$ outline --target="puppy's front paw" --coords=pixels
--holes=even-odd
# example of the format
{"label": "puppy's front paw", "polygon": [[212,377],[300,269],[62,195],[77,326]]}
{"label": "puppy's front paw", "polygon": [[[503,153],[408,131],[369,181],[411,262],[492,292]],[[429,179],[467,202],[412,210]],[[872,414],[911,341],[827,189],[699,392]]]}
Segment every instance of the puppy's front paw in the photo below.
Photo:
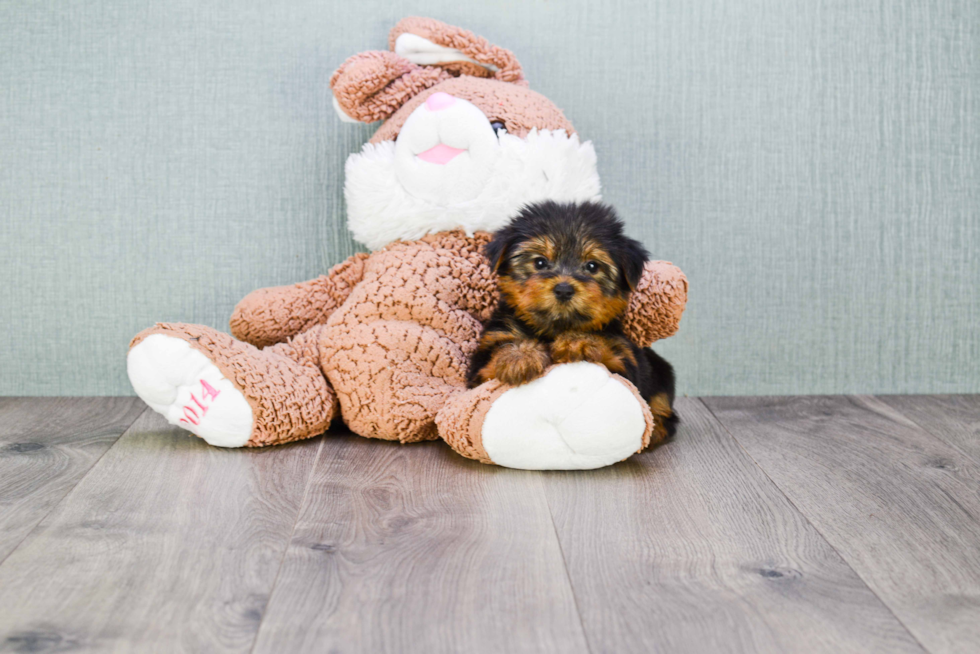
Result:
{"label": "puppy's front paw", "polygon": [[547,348],[543,345],[535,341],[521,341],[504,345],[497,349],[488,363],[480,372],[480,376],[483,381],[497,379],[506,384],[516,386],[526,383],[540,376],[551,361]]}

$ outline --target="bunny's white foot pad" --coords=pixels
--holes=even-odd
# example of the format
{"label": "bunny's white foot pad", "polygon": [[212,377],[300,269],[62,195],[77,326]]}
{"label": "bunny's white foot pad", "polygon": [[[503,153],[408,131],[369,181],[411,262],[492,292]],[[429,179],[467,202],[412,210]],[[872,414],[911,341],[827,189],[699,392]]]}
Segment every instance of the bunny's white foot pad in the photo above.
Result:
{"label": "bunny's white foot pad", "polygon": [[541,378],[507,391],[494,401],[485,417],[482,432],[483,447],[494,463],[506,467],[535,470],[588,469],[603,467],[622,460],[639,451],[646,424],[640,401],[630,389],[600,365],[584,362],[556,366]]}
{"label": "bunny's white foot pad", "polygon": [[222,447],[241,447],[250,439],[253,425],[252,409],[244,396],[203,353],[195,349],[184,339],[163,334],[151,334],[131,349],[127,359],[127,369],[130,380],[137,394],[153,409],[165,417],[169,423],[186,429],[212,445]]}

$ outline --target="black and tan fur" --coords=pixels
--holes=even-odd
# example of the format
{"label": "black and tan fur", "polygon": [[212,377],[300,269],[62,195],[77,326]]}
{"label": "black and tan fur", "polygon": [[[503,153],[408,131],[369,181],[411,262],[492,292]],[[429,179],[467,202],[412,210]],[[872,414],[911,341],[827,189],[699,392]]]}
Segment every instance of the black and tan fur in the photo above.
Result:
{"label": "black and tan fur", "polygon": [[653,444],[673,435],[678,420],[673,410],[674,378],[672,366],[649,348],[641,348],[626,337],[620,320],[627,307],[630,293],[638,282],[649,256],[643,246],[623,233],[623,226],[611,208],[598,203],[562,204],[548,201],[525,207],[486,247],[486,253],[499,277],[500,298],[497,309],[486,324],[477,350],[471,361],[468,381],[471,387],[493,378],[515,386],[535,379],[549,364],[588,361],[600,364],[631,381],[651,408],[655,421]]}

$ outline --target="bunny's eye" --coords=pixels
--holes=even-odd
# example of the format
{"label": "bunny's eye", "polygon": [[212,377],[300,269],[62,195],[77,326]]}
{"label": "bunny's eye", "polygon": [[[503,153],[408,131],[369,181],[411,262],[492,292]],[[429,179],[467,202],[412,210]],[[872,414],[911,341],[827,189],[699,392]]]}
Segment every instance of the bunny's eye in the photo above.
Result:
{"label": "bunny's eye", "polygon": [[504,123],[499,121],[491,121],[491,126],[495,133],[495,134],[499,135],[501,130],[506,131]]}

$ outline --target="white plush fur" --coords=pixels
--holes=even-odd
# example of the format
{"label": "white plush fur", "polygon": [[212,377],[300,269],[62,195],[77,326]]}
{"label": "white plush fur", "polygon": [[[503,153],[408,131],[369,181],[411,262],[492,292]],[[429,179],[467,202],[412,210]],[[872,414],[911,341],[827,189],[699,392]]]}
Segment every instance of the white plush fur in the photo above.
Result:
{"label": "white plush fur", "polygon": [[482,431],[483,446],[493,462],[506,467],[536,470],[575,469],[591,469],[606,466],[624,459],[641,449],[645,422],[641,407],[633,393],[621,382],[611,376],[604,367],[591,363],[581,362],[554,367],[546,376],[507,391],[495,401],[486,415]]}
{"label": "white plush fur", "polygon": [[569,136],[563,131],[532,131],[524,139],[501,132],[494,158],[488,162],[481,160],[481,167],[486,167],[483,188],[467,201],[442,203],[414,195],[400,180],[396,163],[396,144],[392,141],[365,145],[361,152],[353,154],[347,159],[345,190],[348,209],[348,226],[357,240],[374,251],[396,240],[415,240],[427,234],[462,228],[468,235],[480,230],[493,231],[503,226],[522,205],[538,200],[579,201],[600,199],[600,183],[596,168],[596,155],[590,142],[581,143],[576,135]]}
{"label": "white plush fur", "polygon": [[[249,440],[254,422],[250,405],[241,393],[202,352],[194,349],[183,339],[161,334],[152,334],[131,349],[127,359],[127,369],[130,380],[139,397],[154,410],[164,416],[169,423],[188,430],[216,447],[241,447]],[[206,392],[202,392],[202,379],[218,392],[217,397],[208,397]],[[185,406],[200,423],[181,422],[182,418],[186,419]]]}

